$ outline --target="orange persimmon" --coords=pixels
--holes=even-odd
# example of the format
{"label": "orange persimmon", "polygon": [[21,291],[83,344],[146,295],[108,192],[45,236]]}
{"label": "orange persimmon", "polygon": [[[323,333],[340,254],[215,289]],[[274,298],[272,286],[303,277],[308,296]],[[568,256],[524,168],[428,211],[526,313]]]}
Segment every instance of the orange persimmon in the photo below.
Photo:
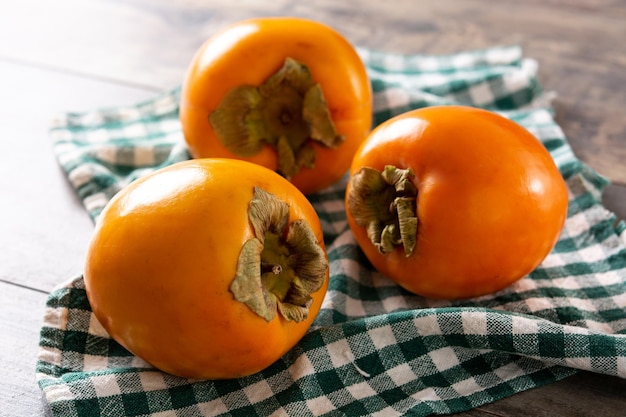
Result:
{"label": "orange persimmon", "polygon": [[271,170],[245,161],[218,159],[199,159],[174,164],[139,179],[120,191],[105,208],[99,218],[88,251],[84,276],[88,298],[94,313],[111,337],[133,353],[157,368],[175,375],[198,379],[220,379],[240,377],[260,371],[276,361],[301,339],[319,312],[328,284],[328,263],[320,223],[315,211],[303,194],[289,182]]}
{"label": "orange persimmon", "polygon": [[355,155],[346,194],[347,218],[356,240],[374,267],[406,289],[422,296],[452,299],[478,296],[503,289],[530,272],[544,260],[558,240],[567,215],[568,193],[564,180],[546,148],[528,131],[520,125],[493,112],[462,106],[436,106],[408,112],[386,121],[374,130]]}
{"label": "orange persimmon", "polygon": [[372,97],[371,86],[364,66],[353,46],[337,31],[319,22],[293,17],[265,17],[241,21],[213,35],[201,46],[192,59],[182,85],[180,108],[180,119],[185,139],[192,158],[217,157],[242,159],[264,166],[285,176],[305,194],[312,193],[332,184],[347,172],[354,152],[372,128]]}

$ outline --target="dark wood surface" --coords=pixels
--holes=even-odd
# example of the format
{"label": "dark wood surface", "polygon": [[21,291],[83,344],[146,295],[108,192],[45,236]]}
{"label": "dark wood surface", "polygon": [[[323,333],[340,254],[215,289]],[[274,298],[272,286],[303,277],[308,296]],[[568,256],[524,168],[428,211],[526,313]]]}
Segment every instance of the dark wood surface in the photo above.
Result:
{"label": "dark wood surface", "polygon": [[[392,52],[409,53],[446,53],[505,44],[522,44],[526,55],[539,61],[539,78],[545,89],[556,92],[556,117],[578,157],[612,181],[603,196],[604,205],[625,220],[626,214],[626,2],[618,0],[501,0],[497,2],[473,0],[453,1],[441,0],[355,1],[319,0],[300,2],[293,0],[230,1],[98,0],[20,0],[0,3],[0,137],[5,146],[0,157],[0,313],[0,415],[14,417],[47,415],[47,410],[35,381],[34,370],[39,329],[47,293],[56,286],[80,273],[92,224],[55,162],[47,134],[50,118],[59,112],[91,110],[98,107],[131,104],[178,85],[196,47],[217,29],[235,21],[258,15],[296,15],[324,21],[339,30],[356,45]],[[583,373],[548,386],[531,390],[462,414],[466,416],[623,416],[626,405],[626,380]]]}

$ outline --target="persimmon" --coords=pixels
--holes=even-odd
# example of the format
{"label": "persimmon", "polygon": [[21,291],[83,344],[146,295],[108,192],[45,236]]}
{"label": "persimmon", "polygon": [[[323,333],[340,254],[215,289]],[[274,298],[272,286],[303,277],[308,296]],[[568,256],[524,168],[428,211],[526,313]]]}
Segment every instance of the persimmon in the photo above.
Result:
{"label": "persimmon", "polygon": [[407,112],[382,123],[369,135],[355,155],[346,192],[346,211],[349,225],[360,247],[375,268],[407,290],[426,297],[453,299],[473,297],[501,290],[532,271],[544,260],[558,240],[567,215],[568,193],[564,180],[546,148],[527,130],[518,124],[493,112],[462,106],[435,106]]}
{"label": "persimmon", "polygon": [[310,203],[296,187],[274,172],[258,165],[243,161],[220,159],[199,159],[178,163],[138,179],[120,191],[107,205],[99,217],[88,250],[84,275],[88,298],[94,313],[111,337],[131,352],[161,370],[179,376],[197,379],[222,379],[240,377],[260,371],[277,360],[296,344],[308,329],[319,311],[328,285],[328,263],[319,218]]}
{"label": "persimmon", "polygon": [[278,172],[287,178],[305,194],[312,193],[332,184],[347,172],[354,152],[372,128],[372,91],[365,67],[353,46],[337,31],[319,22],[295,17],[263,17],[238,22],[210,37],[194,55],[183,82],[180,105],[180,119],[185,139],[192,158],[221,157],[247,160]]}

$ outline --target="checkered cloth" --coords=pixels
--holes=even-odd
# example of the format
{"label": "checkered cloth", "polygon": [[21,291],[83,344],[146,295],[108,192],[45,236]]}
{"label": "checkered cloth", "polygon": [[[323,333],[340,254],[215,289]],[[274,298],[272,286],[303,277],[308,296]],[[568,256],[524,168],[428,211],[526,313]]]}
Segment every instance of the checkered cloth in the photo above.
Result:
{"label": "checkered cloth", "polygon": [[[80,276],[57,288],[49,297],[41,333],[37,372],[38,382],[55,416],[276,416],[361,415],[384,416],[444,414],[464,411],[524,390],[548,384],[583,369],[626,378],[626,227],[601,205],[598,198],[606,181],[575,158],[563,133],[553,119],[547,96],[536,81],[537,62],[524,58],[519,47],[506,47],[442,56],[403,56],[360,50],[373,84],[375,124],[412,108],[438,104],[463,104],[495,110],[525,126],[543,142],[557,163],[569,187],[569,215],[558,244],[539,268],[502,292],[462,302],[435,301],[410,294],[370,267],[346,225],[343,200],[347,177],[323,192],[309,196],[321,219],[330,261],[331,283],[321,311],[312,328],[296,347],[266,370],[245,378],[223,381],[190,381],[159,372],[112,341],[92,314]],[[111,196],[135,178],[162,167],[188,158],[177,117],[179,89],[135,106],[62,115],[51,130],[57,159],[94,220]]]}

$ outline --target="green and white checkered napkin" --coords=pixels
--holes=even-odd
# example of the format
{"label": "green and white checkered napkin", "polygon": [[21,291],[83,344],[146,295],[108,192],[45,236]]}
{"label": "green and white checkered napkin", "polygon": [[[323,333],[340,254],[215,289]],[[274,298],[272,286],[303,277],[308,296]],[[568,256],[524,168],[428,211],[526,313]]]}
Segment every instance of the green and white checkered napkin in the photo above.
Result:
{"label": "green and white checkered napkin", "polygon": [[[80,277],[56,289],[49,297],[41,335],[36,377],[55,416],[250,416],[313,415],[384,416],[444,414],[462,411],[569,376],[581,369],[626,378],[626,227],[601,205],[598,198],[606,181],[575,158],[560,127],[554,122],[549,104],[536,79],[537,63],[523,57],[520,47],[504,47],[443,56],[403,56],[360,50],[373,84],[375,124],[409,109],[436,104],[467,104],[498,111],[530,129],[549,149],[567,182],[570,193],[568,221],[554,250],[538,269],[508,289],[492,295],[461,302],[434,301],[410,294],[371,268],[357,246],[345,221],[343,198],[346,179],[310,198],[322,221],[331,265],[330,288],[315,324],[297,346],[268,369],[247,378],[223,381],[191,381],[158,372],[111,340],[93,316]],[[156,169],[188,158],[177,117],[178,89],[136,106],[62,115],[51,131],[57,158],[93,219],[110,197],[132,180]]]}

